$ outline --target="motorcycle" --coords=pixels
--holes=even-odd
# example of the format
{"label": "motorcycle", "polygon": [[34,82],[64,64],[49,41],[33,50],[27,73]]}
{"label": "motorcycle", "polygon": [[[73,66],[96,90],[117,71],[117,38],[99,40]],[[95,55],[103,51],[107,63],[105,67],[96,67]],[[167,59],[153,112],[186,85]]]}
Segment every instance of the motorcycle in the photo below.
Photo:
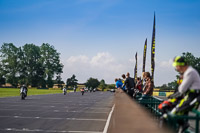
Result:
{"label": "motorcycle", "polygon": [[67,91],[65,87],[63,90],[63,94],[66,95]]}
{"label": "motorcycle", "polygon": [[[163,127],[163,126],[167,121],[169,112],[170,113],[172,113],[175,108],[182,98],[183,98],[181,94],[179,93],[175,93],[168,97],[169,99],[165,101],[163,101],[160,105],[159,103],[158,109],[161,111],[162,115],[160,119],[159,127]],[[186,121],[177,121],[179,126],[178,127],[176,130],[177,130],[177,132],[181,133],[185,131],[189,126],[189,123]],[[191,106],[193,106],[192,103]]]}
{"label": "motorcycle", "polygon": [[81,89],[81,92],[83,96],[84,94],[84,89]]}
{"label": "motorcycle", "polygon": [[27,93],[25,88],[23,87],[21,87],[20,91],[21,99],[24,100],[25,100],[25,97],[27,97]]}

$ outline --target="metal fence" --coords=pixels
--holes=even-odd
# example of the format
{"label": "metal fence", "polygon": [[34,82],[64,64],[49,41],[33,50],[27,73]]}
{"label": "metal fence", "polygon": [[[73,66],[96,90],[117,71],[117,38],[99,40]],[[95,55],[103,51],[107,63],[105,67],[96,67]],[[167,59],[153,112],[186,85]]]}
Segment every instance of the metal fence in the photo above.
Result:
{"label": "metal fence", "polygon": [[[168,118],[167,121],[168,125],[169,125],[176,130],[178,127],[177,121],[180,120],[184,120],[195,121],[195,128],[194,126],[195,130],[194,131],[188,130],[187,129],[186,133],[193,133],[191,132],[199,133],[199,126],[200,116],[200,112],[197,110],[194,109],[191,111],[192,115],[187,115],[189,116],[183,115],[174,115],[168,114]],[[151,96],[147,97],[143,97],[142,99],[141,95],[139,95],[136,97],[136,101],[145,107],[149,110],[150,110],[151,113],[154,114],[155,117],[159,119],[162,115],[162,114],[158,108],[158,105],[164,101],[163,99],[160,99],[156,97]]]}

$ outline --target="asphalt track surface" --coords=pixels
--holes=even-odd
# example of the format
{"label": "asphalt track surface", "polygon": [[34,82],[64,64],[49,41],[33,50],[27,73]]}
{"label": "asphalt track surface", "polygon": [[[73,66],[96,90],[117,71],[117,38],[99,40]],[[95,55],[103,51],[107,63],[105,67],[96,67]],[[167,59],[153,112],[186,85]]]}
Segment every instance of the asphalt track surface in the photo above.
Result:
{"label": "asphalt track surface", "polygon": [[0,133],[52,133],[56,132],[67,133],[103,133],[109,114],[113,106],[113,102],[114,94],[110,92],[98,92],[86,93],[82,96],[80,92],[74,93],[68,93],[67,95],[59,94],[40,95],[30,96],[27,97],[26,100],[21,100],[20,97],[16,97],[0,98]]}

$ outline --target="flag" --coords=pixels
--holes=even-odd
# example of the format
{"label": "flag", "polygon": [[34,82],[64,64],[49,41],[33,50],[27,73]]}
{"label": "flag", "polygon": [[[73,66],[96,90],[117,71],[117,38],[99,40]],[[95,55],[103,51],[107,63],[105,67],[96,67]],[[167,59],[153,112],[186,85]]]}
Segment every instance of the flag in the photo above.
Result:
{"label": "flag", "polygon": [[154,80],[154,76],[155,64],[155,12],[154,14],[154,18],[153,27],[152,40],[151,53],[151,68],[152,76],[152,80]]}
{"label": "flag", "polygon": [[134,78],[136,82],[137,79],[137,53],[136,51],[135,59],[136,61],[135,65]]}
{"label": "flag", "polygon": [[144,46],[143,59],[143,68],[142,72],[145,72],[146,59],[147,45],[147,40],[146,38]]}

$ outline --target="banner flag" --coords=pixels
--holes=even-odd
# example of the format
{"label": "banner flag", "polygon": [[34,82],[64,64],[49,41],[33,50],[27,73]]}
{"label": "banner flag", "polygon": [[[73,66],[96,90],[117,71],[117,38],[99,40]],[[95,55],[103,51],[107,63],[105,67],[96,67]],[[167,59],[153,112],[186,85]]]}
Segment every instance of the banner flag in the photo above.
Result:
{"label": "banner flag", "polygon": [[142,72],[145,72],[146,59],[147,47],[147,38],[145,41],[144,47],[143,60],[143,68]]}
{"label": "banner flag", "polygon": [[154,80],[154,76],[155,66],[155,12],[154,14],[154,18],[153,27],[152,40],[151,53],[151,68],[152,76],[152,80]]}

